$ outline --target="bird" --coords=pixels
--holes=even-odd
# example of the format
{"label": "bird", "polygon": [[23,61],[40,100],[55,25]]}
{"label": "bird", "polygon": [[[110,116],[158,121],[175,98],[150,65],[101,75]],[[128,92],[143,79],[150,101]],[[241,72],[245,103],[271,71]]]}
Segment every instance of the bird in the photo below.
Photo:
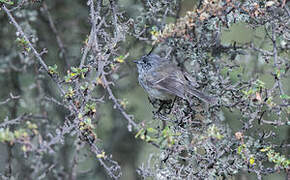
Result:
{"label": "bird", "polygon": [[188,73],[184,73],[181,69],[168,58],[163,58],[156,54],[150,54],[143,56],[138,60],[132,61],[137,64],[138,74],[138,79],[139,83],[143,88],[148,93],[151,98],[162,100],[168,100],[172,99],[176,96],[186,100],[191,104],[192,104],[191,96],[194,96],[202,101],[213,105],[217,103],[218,99],[215,97],[207,95],[197,89],[196,88],[195,82],[192,81],[193,77],[190,77]]}

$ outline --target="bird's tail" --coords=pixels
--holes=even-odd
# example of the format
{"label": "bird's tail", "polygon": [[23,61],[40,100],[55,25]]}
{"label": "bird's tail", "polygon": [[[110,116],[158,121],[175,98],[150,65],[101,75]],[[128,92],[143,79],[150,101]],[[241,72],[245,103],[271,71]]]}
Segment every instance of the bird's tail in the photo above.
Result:
{"label": "bird's tail", "polygon": [[190,87],[188,88],[188,92],[191,96],[192,95],[205,102],[211,105],[214,105],[218,103],[218,98],[216,97],[214,97],[206,95],[198,90],[194,88]]}

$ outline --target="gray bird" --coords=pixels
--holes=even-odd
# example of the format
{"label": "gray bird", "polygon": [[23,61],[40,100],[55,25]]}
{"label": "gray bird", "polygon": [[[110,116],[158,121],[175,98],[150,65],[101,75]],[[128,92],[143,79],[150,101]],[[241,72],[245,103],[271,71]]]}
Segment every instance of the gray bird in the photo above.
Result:
{"label": "gray bird", "polygon": [[151,54],[141,57],[139,61],[134,61],[137,65],[139,75],[138,78],[139,84],[148,92],[149,96],[158,99],[163,100],[167,100],[172,99],[176,96],[186,100],[191,104],[190,96],[194,96],[203,101],[212,105],[217,103],[217,98],[208,96],[198,90],[193,86],[194,82],[190,82],[191,77],[181,71],[178,66],[177,66],[167,58],[162,58],[155,54]]}

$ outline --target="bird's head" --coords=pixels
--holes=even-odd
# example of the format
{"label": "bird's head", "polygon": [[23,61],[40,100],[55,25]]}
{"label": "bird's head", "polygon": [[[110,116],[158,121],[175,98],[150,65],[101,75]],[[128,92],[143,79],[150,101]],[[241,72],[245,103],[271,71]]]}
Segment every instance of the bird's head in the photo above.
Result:
{"label": "bird's head", "polygon": [[163,63],[161,62],[168,61],[167,59],[163,58],[162,58],[158,55],[154,54],[151,54],[143,56],[138,60],[132,61],[137,64],[137,67],[140,74],[140,71],[147,71],[151,69],[153,67],[158,67]]}

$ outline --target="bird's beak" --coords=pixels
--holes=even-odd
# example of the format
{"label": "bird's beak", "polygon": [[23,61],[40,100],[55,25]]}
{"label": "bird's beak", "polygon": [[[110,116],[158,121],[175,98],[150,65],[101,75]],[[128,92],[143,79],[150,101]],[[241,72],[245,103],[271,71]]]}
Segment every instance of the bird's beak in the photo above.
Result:
{"label": "bird's beak", "polygon": [[133,62],[137,64],[138,62],[138,60],[133,60]]}

